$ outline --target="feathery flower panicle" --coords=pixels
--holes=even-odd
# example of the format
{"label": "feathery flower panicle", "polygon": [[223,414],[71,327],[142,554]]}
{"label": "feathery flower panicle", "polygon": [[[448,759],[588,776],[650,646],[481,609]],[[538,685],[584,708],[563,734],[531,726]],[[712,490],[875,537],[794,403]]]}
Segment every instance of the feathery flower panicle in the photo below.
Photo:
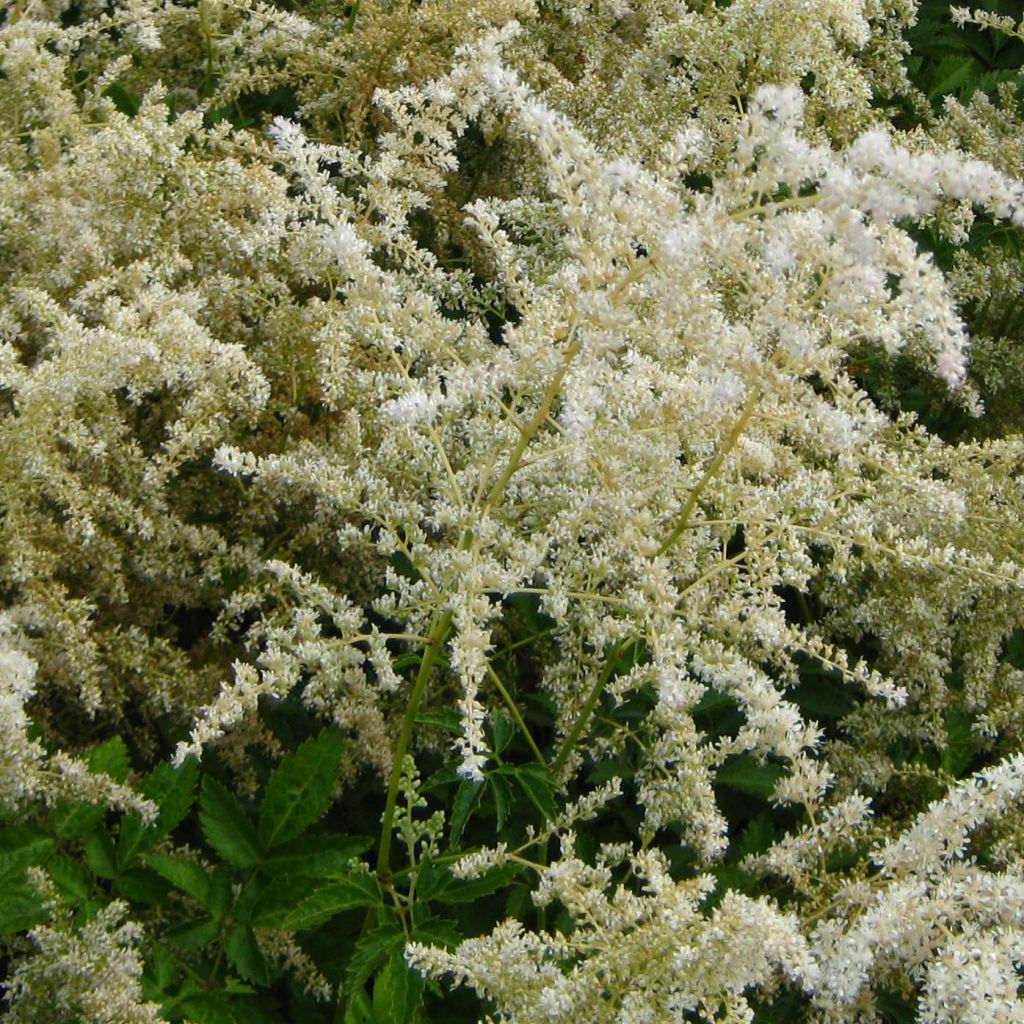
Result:
{"label": "feathery flower panicle", "polygon": [[[0,590],[0,803],[34,826],[57,801],[78,798],[153,820],[155,805],[87,765],[80,724],[125,734],[137,768],[181,725],[174,764],[215,749],[232,783],[258,791],[251,746],[280,754],[260,707],[287,699],[345,733],[340,782],[373,774],[388,785],[376,878],[408,930],[407,961],[419,972],[473,988],[503,1022],[748,1021],[786,987],[807,1013],[838,1024],[871,1017],[875,992],[889,987],[916,1001],[920,1021],[1020,1020],[1021,855],[1018,827],[1024,692],[1012,652],[1024,614],[1024,448],[1017,421],[1024,374],[1005,311],[1020,297],[1021,262],[1010,249],[965,247],[948,273],[917,239],[972,240],[979,219],[1024,227],[1020,115],[1011,89],[935,113],[907,79],[903,30],[916,16],[911,0],[735,0],[729,4],[484,0],[409,5],[363,0],[348,12],[251,0],[139,0],[113,5],[45,0],[13,7],[0,28]],[[39,869],[46,921],[11,951],[11,1019],[155,1020],[142,962],[186,900],[75,911]],[[534,908],[444,949],[424,941],[422,902],[495,870],[531,880]],[[240,924],[212,940],[211,978],[246,949],[322,997],[335,973],[301,934]],[[416,767],[425,747],[449,757],[461,809],[448,820],[453,879],[416,889],[446,826]],[[888,402],[901,375],[975,419],[977,433],[949,443]],[[504,831],[479,845],[463,801],[486,794]],[[511,778],[536,782],[532,827],[501,804]],[[205,825],[159,839],[191,858],[210,837]],[[619,794],[638,806],[608,844],[599,833]],[[1019,34],[1019,27],[964,8],[959,23]],[[920,131],[890,125],[886,104],[921,113]],[[95,894],[108,892],[106,868],[83,839]],[[749,821],[728,796],[733,785],[759,804]],[[508,714],[532,762],[500,735]],[[922,812],[924,779],[949,790]],[[544,731],[521,706],[527,682]],[[534,857],[556,835],[560,855]]]}

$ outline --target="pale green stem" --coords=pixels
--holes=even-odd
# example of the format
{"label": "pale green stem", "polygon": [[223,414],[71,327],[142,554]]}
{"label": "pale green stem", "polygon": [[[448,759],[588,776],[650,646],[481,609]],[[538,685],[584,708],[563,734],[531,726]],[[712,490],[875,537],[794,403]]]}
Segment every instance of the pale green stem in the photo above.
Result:
{"label": "pale green stem", "polygon": [[527,449],[537,431],[545,421],[561,389],[562,382],[580,348],[579,342],[575,338],[575,326],[570,333],[570,343],[563,360],[533,417],[521,432],[520,437],[510,456],[508,464],[502,474],[492,487],[486,498],[486,505],[491,508],[501,496],[512,477],[518,470]]}
{"label": "pale green stem", "polygon": [[553,773],[556,777],[564,767],[571,753],[593,713],[607,684],[612,677],[617,659],[628,645],[634,642],[634,638],[627,638],[612,649],[602,670],[583,707],[565,738],[551,767]]}
{"label": "pale green stem", "polygon": [[452,610],[438,611],[435,615],[402,723],[395,751],[383,818],[377,862],[377,873],[382,879],[390,875],[390,851],[395,813],[400,785],[402,764],[410,745],[414,724],[433,668],[439,655],[452,620]]}
{"label": "pale green stem", "polygon": [[742,413],[696,487],[691,491],[681,513],[678,523],[658,549],[657,554],[661,555],[671,547],[686,529],[691,515],[700,496],[717,473],[729,453],[735,445],[753,414],[759,395],[758,391],[754,389]]}
{"label": "pale green stem", "polygon": [[544,764],[544,758],[527,727],[515,702],[505,687],[492,665],[488,663],[488,671],[499,692],[537,760],[539,764]]}

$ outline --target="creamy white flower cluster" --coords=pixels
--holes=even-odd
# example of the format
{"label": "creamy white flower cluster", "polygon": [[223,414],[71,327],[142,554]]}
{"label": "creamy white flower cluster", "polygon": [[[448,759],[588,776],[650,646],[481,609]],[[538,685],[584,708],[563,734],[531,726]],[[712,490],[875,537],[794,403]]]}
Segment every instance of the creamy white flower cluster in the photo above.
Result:
{"label": "creamy white flower cluster", "polygon": [[[870,1019],[873,987],[891,984],[919,997],[922,1021],[1018,1020],[1020,865],[1011,827],[1021,781],[1017,757],[975,776],[902,830],[870,801],[906,772],[893,753],[903,743],[943,748],[951,709],[977,724],[978,752],[1015,744],[1024,724],[1019,675],[1002,654],[1024,618],[1024,442],[1017,436],[947,446],[907,416],[890,417],[856,381],[867,363],[897,357],[974,413],[969,341],[947,278],[913,238],[916,225],[965,237],[977,213],[1021,227],[1022,184],[969,154],[887,125],[870,87],[907,95],[898,29],[913,18],[913,2],[746,0],[719,4],[462,2],[408,7],[362,0],[347,26],[332,13],[287,13],[253,0],[142,0],[106,7],[52,1],[15,5],[0,27],[0,539],[0,581],[14,629],[0,624],[0,800],[15,805],[72,794],[153,811],[84,769],[59,714],[44,720],[52,756],[29,736],[29,701],[70,704],[154,747],[167,715],[192,725],[177,760],[217,743],[241,779],[259,702],[292,694],[347,733],[345,773],[401,767],[402,722],[421,708],[459,712],[455,760],[467,780],[492,771],[487,719],[517,692],[498,656],[512,598],[528,595],[550,621],[535,645],[536,686],[555,712],[549,767],[566,788],[595,760],[635,751],[636,842],[605,847],[594,863],[575,850],[570,830],[619,791],[611,785],[557,810],[563,856],[538,867],[538,902],[564,907],[575,927],[566,935],[510,921],[452,951],[412,947],[417,967],[474,986],[510,1021],[751,1020],[753,998],[792,984],[825,1020]],[[133,927],[115,909],[76,932],[57,914],[14,975],[22,1020],[49,1003],[68,1018],[146,1020]],[[730,847],[720,778],[734,763],[774,766],[773,804],[802,821],[747,864],[790,887],[790,906],[715,888],[711,867]],[[299,101],[296,116],[238,130],[218,119],[231,101],[282,86]],[[852,706],[826,737],[794,694],[809,661]],[[468,853],[454,870],[465,879],[525,857],[508,842]],[[982,822],[1002,828],[999,871],[970,860]],[[727,703],[741,724],[713,738],[702,727],[702,701]],[[321,986],[298,946],[265,939],[268,955]],[[605,712],[638,695],[652,710],[627,727]],[[697,864],[673,877],[660,843],[687,845]],[[86,993],[76,962],[110,983],[108,1005]],[[855,866],[829,867],[838,850]]]}
{"label": "creamy white flower cluster", "polygon": [[920,984],[923,993],[919,1020],[947,1024],[963,1021],[1011,1021],[1020,1019],[1024,1004],[1018,995],[1021,937],[1024,932],[1024,878],[1018,865],[1001,872],[983,870],[966,853],[971,833],[1017,808],[1024,795],[1024,757],[1017,755],[956,785],[925,812],[904,833],[871,856],[881,871],[868,884],[854,882],[841,889],[832,906],[835,913],[816,926],[810,940],[822,972],[817,1000],[841,1019],[861,998],[872,977],[907,974]]}
{"label": "creamy white flower cluster", "polygon": [[779,970],[798,984],[812,986],[817,970],[794,917],[779,912],[768,902],[729,892],[711,913],[703,913],[700,906],[715,887],[712,877],[702,876],[683,883],[673,881],[663,858],[653,851],[635,855],[630,861],[637,878],[636,891],[612,885],[608,866],[590,867],[572,853],[574,837],[570,831],[562,837],[563,856],[542,872],[534,899],[542,905],[557,899],[571,914],[575,927],[569,935],[528,933],[515,919],[504,922],[488,938],[467,940],[451,953],[412,942],[407,948],[408,961],[419,969],[469,986],[499,1004],[502,1019],[517,1024],[531,1024],[573,1016],[598,1024],[632,1024],[683,1019],[688,1015],[726,1021],[751,1020],[746,989],[764,984]]}
{"label": "creamy white flower cluster", "polygon": [[36,948],[34,954],[20,962],[5,986],[10,1005],[4,1018],[18,1024],[30,1024],[47,1019],[76,1018],[100,1024],[155,1024],[162,1019],[160,1004],[144,999],[141,981],[143,962],[138,947],[143,935],[142,927],[135,921],[127,920],[128,907],[120,901],[114,901],[100,909],[92,920],[77,929],[67,911],[59,911],[51,923],[32,930],[30,937]]}
{"label": "creamy white flower cluster", "polygon": [[59,799],[89,800],[125,811],[134,810],[148,822],[155,819],[159,809],[132,789],[101,773],[95,773],[80,759],[60,750],[48,753],[40,741],[28,735],[32,723],[25,706],[35,694],[38,666],[23,650],[27,643],[7,614],[0,613],[0,803],[10,808],[19,808],[38,798],[52,803]]}

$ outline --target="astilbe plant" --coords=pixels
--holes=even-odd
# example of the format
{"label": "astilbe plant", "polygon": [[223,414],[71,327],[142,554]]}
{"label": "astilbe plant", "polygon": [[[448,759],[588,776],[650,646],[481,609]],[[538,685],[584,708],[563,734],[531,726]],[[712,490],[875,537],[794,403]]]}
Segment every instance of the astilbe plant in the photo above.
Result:
{"label": "astilbe plant", "polygon": [[[795,19],[795,4],[501,5],[282,10],[259,2],[137,3],[113,5],[7,4],[0,32],[0,233],[0,442],[3,617],[0,621],[0,874],[12,1020],[316,1019],[377,1020],[619,1021],[886,1020],[899,1011],[929,1022],[1016,1020],[1024,896],[1020,842],[1024,500],[1014,380],[992,386],[1006,332],[970,338],[957,299],[987,300],[1020,279],[1010,248],[987,266],[968,254],[949,276],[921,238],[963,243],[980,223],[1014,238],[1024,224],[1020,161],[995,147],[1020,121],[979,98],[909,132],[892,125],[885,102],[921,103],[900,64],[913,4],[825,3]],[[864,365],[899,363],[979,430],[946,440],[865,383]],[[117,1000],[96,1000],[81,971],[97,971]]]}

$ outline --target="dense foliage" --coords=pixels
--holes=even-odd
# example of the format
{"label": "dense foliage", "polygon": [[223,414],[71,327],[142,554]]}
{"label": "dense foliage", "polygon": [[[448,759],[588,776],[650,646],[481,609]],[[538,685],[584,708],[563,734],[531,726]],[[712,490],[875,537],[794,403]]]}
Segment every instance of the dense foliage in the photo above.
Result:
{"label": "dense foliage", "polygon": [[1024,1020],[1024,357],[1024,28],[1007,14],[904,0],[338,0],[2,0],[0,62],[0,933],[5,1019],[14,1024],[282,1024],[798,1022],[976,1024]]}

